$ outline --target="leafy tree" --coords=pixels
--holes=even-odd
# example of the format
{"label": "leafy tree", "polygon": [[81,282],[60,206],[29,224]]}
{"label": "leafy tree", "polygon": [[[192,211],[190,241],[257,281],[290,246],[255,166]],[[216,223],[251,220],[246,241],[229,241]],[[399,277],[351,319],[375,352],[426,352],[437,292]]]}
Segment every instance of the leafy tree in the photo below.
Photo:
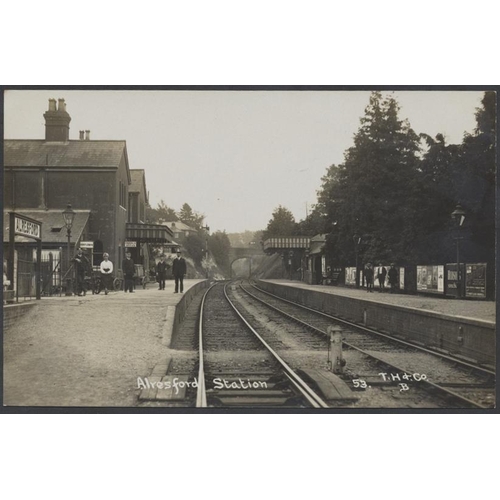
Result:
{"label": "leafy tree", "polygon": [[481,248],[476,248],[477,258],[483,258],[494,264],[495,258],[495,164],[496,148],[496,96],[494,92],[485,92],[481,103],[481,107],[476,110],[476,128],[474,134],[466,134],[461,149],[461,181],[457,187],[457,199],[462,205],[468,214],[466,223],[471,233],[471,243]]}
{"label": "leafy tree", "polygon": [[254,242],[254,232],[247,230],[246,231],[237,233],[228,233],[227,235],[231,243],[231,246],[236,247],[248,247],[253,240]]}
{"label": "leafy tree", "polygon": [[450,215],[457,203],[461,203],[467,214],[466,221],[463,229],[465,238],[461,245],[464,259],[485,260],[494,263],[494,216],[495,196],[494,192],[495,144],[495,94],[486,92],[482,100],[482,107],[477,109],[476,116],[477,126],[473,134],[466,134],[461,145],[446,145],[443,136],[439,133],[434,140],[425,134],[421,135],[429,147],[421,161],[421,191],[420,210],[415,214],[415,218],[420,220],[421,238],[415,249],[421,260],[430,263],[454,262],[453,225]]}
{"label": "leafy tree", "polygon": [[324,213],[322,213],[321,209],[318,205],[314,205],[312,210],[305,219],[300,221],[297,225],[297,234],[305,236],[313,236],[327,232],[328,222],[326,218]]}
{"label": "leafy tree", "polygon": [[176,213],[174,209],[171,208],[166,205],[162,198],[156,208],[152,208],[148,205],[146,208],[146,221],[150,223],[157,223],[161,220],[165,222],[170,222],[179,220]]}
{"label": "leafy tree", "polygon": [[280,205],[274,210],[273,215],[268,224],[266,229],[263,233],[263,239],[265,240],[271,237],[283,237],[296,235],[297,227],[293,214],[286,208]]}
{"label": "leafy tree", "polygon": [[196,265],[201,265],[202,260],[205,253],[205,240],[201,238],[198,234],[194,234],[187,237],[185,241],[184,245],[190,257],[192,258]]}
{"label": "leafy tree", "polygon": [[209,236],[208,243],[208,248],[219,268],[225,273],[229,273],[229,253],[231,248],[231,244],[228,235],[224,232],[218,231]]}
{"label": "leafy tree", "polygon": [[179,220],[191,227],[195,229],[200,230],[202,227],[205,216],[193,210],[188,203],[184,203],[182,207],[178,213]]}
{"label": "leafy tree", "polygon": [[363,261],[396,260],[402,263],[413,257],[411,250],[416,237],[414,215],[419,206],[418,192],[419,138],[411,128],[408,122],[398,118],[399,105],[392,96],[385,97],[379,92],[373,92],[359,129],[354,138],[354,146],[346,151],[344,164],[332,165],[328,170],[318,197],[319,210],[326,214],[326,228],[332,231],[327,240],[327,251],[333,255],[338,263],[345,264],[354,263],[354,248],[353,235],[362,236],[360,252]]}
{"label": "leafy tree", "polygon": [[251,241],[248,243],[251,244],[260,245],[263,240],[264,231],[262,230],[260,230],[253,233]]}

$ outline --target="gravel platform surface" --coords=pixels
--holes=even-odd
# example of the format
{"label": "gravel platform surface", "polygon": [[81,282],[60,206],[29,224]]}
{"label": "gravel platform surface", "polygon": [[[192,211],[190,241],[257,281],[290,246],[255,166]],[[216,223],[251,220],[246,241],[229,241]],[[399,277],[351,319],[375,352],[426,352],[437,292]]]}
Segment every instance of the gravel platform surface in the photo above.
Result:
{"label": "gravel platform surface", "polygon": [[[162,340],[167,306],[177,304],[183,295],[173,293],[173,282],[168,280],[165,291],[160,291],[153,285],[145,290],[137,288],[134,294],[119,292],[95,295],[47,298],[42,299],[37,307],[4,332],[4,405],[11,406],[135,406],[137,402],[137,378],[148,376],[156,363],[164,359],[168,351]],[[185,280],[185,291],[196,283],[202,280]]]}

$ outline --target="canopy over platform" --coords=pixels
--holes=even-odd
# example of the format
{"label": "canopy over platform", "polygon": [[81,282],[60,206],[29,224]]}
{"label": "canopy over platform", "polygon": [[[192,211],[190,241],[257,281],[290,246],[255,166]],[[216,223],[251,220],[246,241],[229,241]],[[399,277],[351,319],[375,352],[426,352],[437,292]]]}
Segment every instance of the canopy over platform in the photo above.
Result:
{"label": "canopy over platform", "polygon": [[298,236],[292,236],[290,237],[276,237],[270,238],[264,241],[264,251],[280,250],[289,249],[291,250],[296,249],[309,249],[310,241],[310,237]]}
{"label": "canopy over platform", "polygon": [[173,232],[166,226],[159,224],[126,223],[126,236],[127,240],[139,241],[142,243],[150,243],[163,244],[172,243]]}

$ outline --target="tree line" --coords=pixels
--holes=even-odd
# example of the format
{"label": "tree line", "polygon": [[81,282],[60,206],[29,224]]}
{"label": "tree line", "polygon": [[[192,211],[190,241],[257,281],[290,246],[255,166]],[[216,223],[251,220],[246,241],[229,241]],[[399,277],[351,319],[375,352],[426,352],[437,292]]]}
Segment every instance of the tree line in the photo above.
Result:
{"label": "tree line", "polygon": [[205,215],[193,209],[188,203],[184,203],[179,211],[174,210],[161,200],[155,208],[148,206],[146,212],[146,220],[150,223],[173,222],[180,221],[197,231],[197,233],[189,235],[186,239],[184,243],[188,256],[192,258],[196,266],[202,271],[204,259],[208,259],[208,253],[212,256],[216,264],[224,273],[229,274],[229,253],[231,245],[228,235],[223,231],[219,231],[209,234],[204,227]]}
{"label": "tree line", "polygon": [[328,166],[317,194],[317,202],[306,219],[296,222],[291,212],[285,207],[280,206],[275,209],[263,236],[264,240],[272,236],[281,236],[327,234],[326,250],[334,265],[353,265],[356,241],[362,261],[435,264],[454,261],[454,229],[451,214],[459,202],[467,214],[462,231],[463,257],[470,262],[494,262],[495,236],[495,173],[496,97],[494,92],[486,92],[475,115],[476,127],[473,133],[464,135],[462,144],[447,144],[443,133],[432,137],[426,134],[416,134],[409,122],[399,118],[400,105],[392,95],[384,96],[379,92],[372,92],[352,145],[344,154],[344,160],[341,164]]}

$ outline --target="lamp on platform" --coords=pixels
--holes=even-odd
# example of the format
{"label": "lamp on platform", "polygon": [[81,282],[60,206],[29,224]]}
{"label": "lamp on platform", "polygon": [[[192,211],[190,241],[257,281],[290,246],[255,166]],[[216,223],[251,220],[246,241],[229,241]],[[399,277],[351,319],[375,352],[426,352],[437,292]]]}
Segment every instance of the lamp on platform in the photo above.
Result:
{"label": "lamp on platform", "polygon": [[72,210],[71,204],[68,203],[67,207],[62,213],[66,229],[67,229],[67,265],[66,280],[67,284],[66,291],[66,295],[72,295],[72,281],[69,275],[70,265],[70,255],[71,251],[70,249],[71,231],[76,213],[76,212]]}
{"label": "lamp on platform", "polygon": [[457,230],[456,240],[457,280],[457,297],[460,298],[462,297],[462,282],[460,270],[460,241],[464,236],[460,236],[461,230],[466,217],[466,213],[462,206],[458,203],[455,208],[451,215],[451,216],[455,223]]}
{"label": "lamp on platform", "polygon": [[356,288],[359,288],[360,282],[358,268],[358,258],[359,246],[361,242],[361,236],[354,234],[353,236],[353,240],[355,248],[355,267],[356,265],[355,278]]}

